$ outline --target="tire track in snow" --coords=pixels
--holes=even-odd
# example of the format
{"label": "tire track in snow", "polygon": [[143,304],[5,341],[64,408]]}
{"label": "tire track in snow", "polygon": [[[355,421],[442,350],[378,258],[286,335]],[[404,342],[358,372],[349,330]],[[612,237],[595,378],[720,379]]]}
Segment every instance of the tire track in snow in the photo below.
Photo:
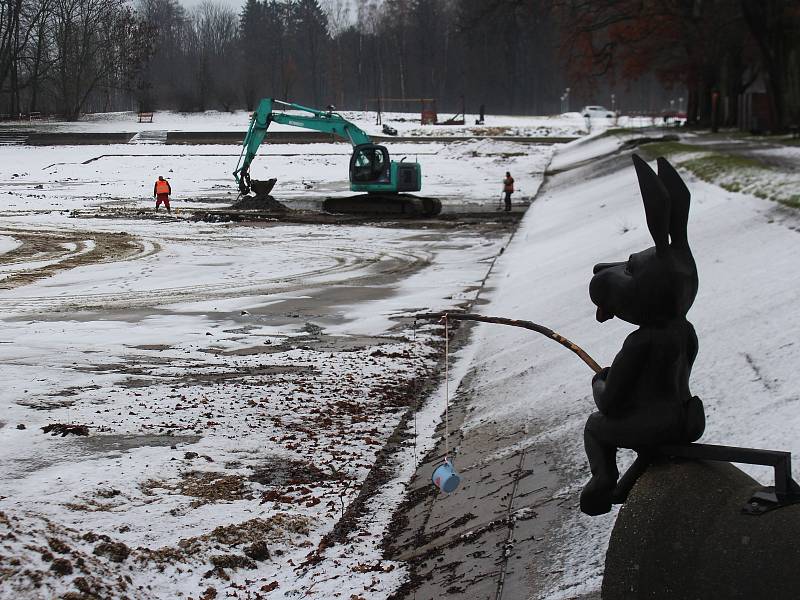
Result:
{"label": "tire track in snow", "polygon": [[[193,285],[155,285],[146,289],[103,292],[57,292],[41,295],[20,295],[16,289],[13,297],[3,298],[0,291],[0,309],[13,313],[44,312],[70,310],[94,310],[104,308],[138,308],[197,300],[210,300],[260,294],[292,291],[304,287],[340,282],[359,283],[391,274],[396,275],[414,271],[430,263],[431,254],[421,250],[412,251],[390,248],[380,249],[339,239],[302,240],[292,238],[268,243],[270,255],[284,253],[283,260],[292,263],[293,271],[275,276],[251,277],[242,271],[253,269],[252,256],[226,257],[238,260],[212,283]],[[159,238],[159,242],[143,239],[127,239],[126,243],[131,246],[128,252],[110,259],[76,260],[78,250],[61,249],[61,254],[52,250],[48,255],[53,264],[41,269],[21,257],[16,269],[16,285],[9,285],[10,276],[0,283],[0,290],[22,286],[50,276],[61,270],[98,263],[137,261],[150,258],[172,243],[198,245],[197,235],[168,238]],[[227,246],[265,246],[263,240],[239,236],[217,240]],[[145,262],[137,275],[145,285],[153,266]],[[269,261],[265,259],[264,271],[269,269]],[[20,232],[12,232],[12,237],[21,237]],[[54,239],[60,240],[59,233],[51,234]],[[78,284],[65,286],[73,289]]]}
{"label": "tire track in snow", "polygon": [[141,241],[126,233],[112,233],[100,232],[2,229],[0,235],[13,239],[19,243],[15,248],[0,255],[0,290],[9,290],[31,284],[54,275],[59,272],[82,266],[142,258],[157,252],[161,248],[157,243]]}

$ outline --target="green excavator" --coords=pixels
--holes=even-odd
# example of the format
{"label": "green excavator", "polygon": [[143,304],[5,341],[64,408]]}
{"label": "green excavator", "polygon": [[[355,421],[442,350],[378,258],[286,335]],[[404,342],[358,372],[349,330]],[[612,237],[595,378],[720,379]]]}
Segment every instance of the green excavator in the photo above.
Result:
{"label": "green excavator", "polygon": [[[366,193],[356,196],[327,198],[323,205],[325,211],[365,214],[385,213],[429,216],[439,214],[442,205],[438,199],[421,197],[406,193],[421,191],[421,169],[419,163],[390,160],[389,153],[385,146],[374,144],[366,133],[334,111],[334,106],[323,111],[269,98],[260,99],[257,110],[253,113],[234,176],[241,195],[248,195],[251,191],[258,195],[268,195],[275,183],[274,178],[267,181],[251,180],[249,168],[265,138],[270,124],[274,122],[332,134],[350,142],[353,147],[349,168],[350,191]],[[299,114],[274,111],[276,107],[309,114]]]}

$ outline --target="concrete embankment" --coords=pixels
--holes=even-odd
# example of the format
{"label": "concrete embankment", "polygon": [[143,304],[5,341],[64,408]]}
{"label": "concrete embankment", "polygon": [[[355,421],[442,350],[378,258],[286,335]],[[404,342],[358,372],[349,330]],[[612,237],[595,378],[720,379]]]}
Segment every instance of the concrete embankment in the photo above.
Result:
{"label": "concrete embankment", "polygon": [[[589,475],[582,443],[582,427],[594,407],[591,395],[591,370],[547,338],[520,329],[482,323],[472,329],[468,373],[458,384],[451,407],[450,450],[463,485],[451,495],[437,494],[429,478],[444,456],[443,442],[421,464],[387,542],[390,555],[406,561],[412,576],[397,598],[579,599],[599,597],[606,566],[606,553],[617,511],[591,519],[578,510],[579,491]],[[699,335],[700,351],[692,373],[692,392],[703,399],[708,417],[704,443],[800,451],[796,434],[799,419],[796,375],[797,287],[800,281],[799,247],[800,214],[768,200],[730,192],[683,173],[692,196],[688,235],[700,277],[700,289],[689,316]],[[628,148],[609,136],[571,145],[550,167],[558,173],[548,178],[485,285],[480,313],[529,320],[546,325],[579,344],[601,365],[609,365],[633,326],[617,319],[598,324],[587,292],[593,264],[621,260],[652,245]],[[749,466],[746,472],[764,484],[771,484],[771,475]],[[682,495],[678,488],[658,506],[680,505]],[[618,463],[623,469],[633,456],[621,451]]]}
{"label": "concrete embankment", "polygon": [[[577,499],[562,491],[573,477],[559,439],[549,433],[547,420],[530,418],[530,413],[482,419],[479,415],[494,403],[528,397],[532,405],[546,389],[537,390],[537,379],[549,377],[535,363],[535,349],[527,359],[534,334],[493,325],[471,327],[468,374],[458,383],[449,412],[449,437],[446,445],[444,426],[439,427],[440,440],[435,449],[421,462],[387,539],[387,556],[407,563],[411,577],[394,598],[479,598],[504,599],[537,597],[560,573],[558,529],[577,511]],[[532,262],[527,250],[538,211],[536,200],[485,285],[480,313],[525,318],[504,300],[525,301],[528,273],[537,267],[538,259]],[[443,461],[447,445],[462,480],[461,488],[449,495],[441,493],[431,485],[431,473]],[[538,198],[559,189],[567,177],[558,175],[542,184]],[[533,302],[546,291],[538,288],[529,299]],[[600,596],[594,591],[574,597],[595,598]],[[495,354],[496,362],[487,366],[487,353]],[[575,362],[574,371],[591,379]],[[559,351],[546,346],[547,353]]]}

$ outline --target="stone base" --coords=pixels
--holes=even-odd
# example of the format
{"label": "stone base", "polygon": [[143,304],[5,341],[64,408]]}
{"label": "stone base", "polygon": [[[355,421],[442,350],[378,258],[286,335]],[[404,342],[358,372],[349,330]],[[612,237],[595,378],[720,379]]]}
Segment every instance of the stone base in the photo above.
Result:
{"label": "stone base", "polygon": [[729,463],[688,461],[652,465],[639,480],[618,515],[607,552],[602,594],[603,600],[638,599],[700,600],[723,599],[747,599],[794,600],[800,596],[800,505],[787,506],[759,516],[743,515],[742,508],[759,486],[756,481]]}

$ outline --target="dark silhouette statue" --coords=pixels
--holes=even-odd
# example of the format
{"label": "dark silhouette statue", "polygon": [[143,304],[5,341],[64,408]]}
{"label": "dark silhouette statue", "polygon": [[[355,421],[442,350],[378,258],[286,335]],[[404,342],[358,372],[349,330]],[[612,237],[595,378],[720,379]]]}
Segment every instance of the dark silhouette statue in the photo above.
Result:
{"label": "dark silhouette statue", "polygon": [[633,159],[644,203],[647,225],[656,246],[633,254],[624,262],[595,265],[589,289],[591,300],[597,307],[596,317],[601,323],[616,316],[639,327],[627,337],[612,364],[593,377],[592,390],[598,411],[590,415],[585,426],[584,441],[592,475],[581,494],[580,507],[585,514],[596,515],[608,512],[613,503],[622,502],[635,481],[618,480],[616,453],[619,447],[637,450],[639,463],[650,462],[649,449],[665,444],[686,443],[698,440],[705,428],[703,403],[689,391],[689,375],[699,347],[693,325],[685,318],[698,290],[697,271],[687,238],[690,193],[680,176],[664,158],[658,158],[658,175],[637,155]]}

